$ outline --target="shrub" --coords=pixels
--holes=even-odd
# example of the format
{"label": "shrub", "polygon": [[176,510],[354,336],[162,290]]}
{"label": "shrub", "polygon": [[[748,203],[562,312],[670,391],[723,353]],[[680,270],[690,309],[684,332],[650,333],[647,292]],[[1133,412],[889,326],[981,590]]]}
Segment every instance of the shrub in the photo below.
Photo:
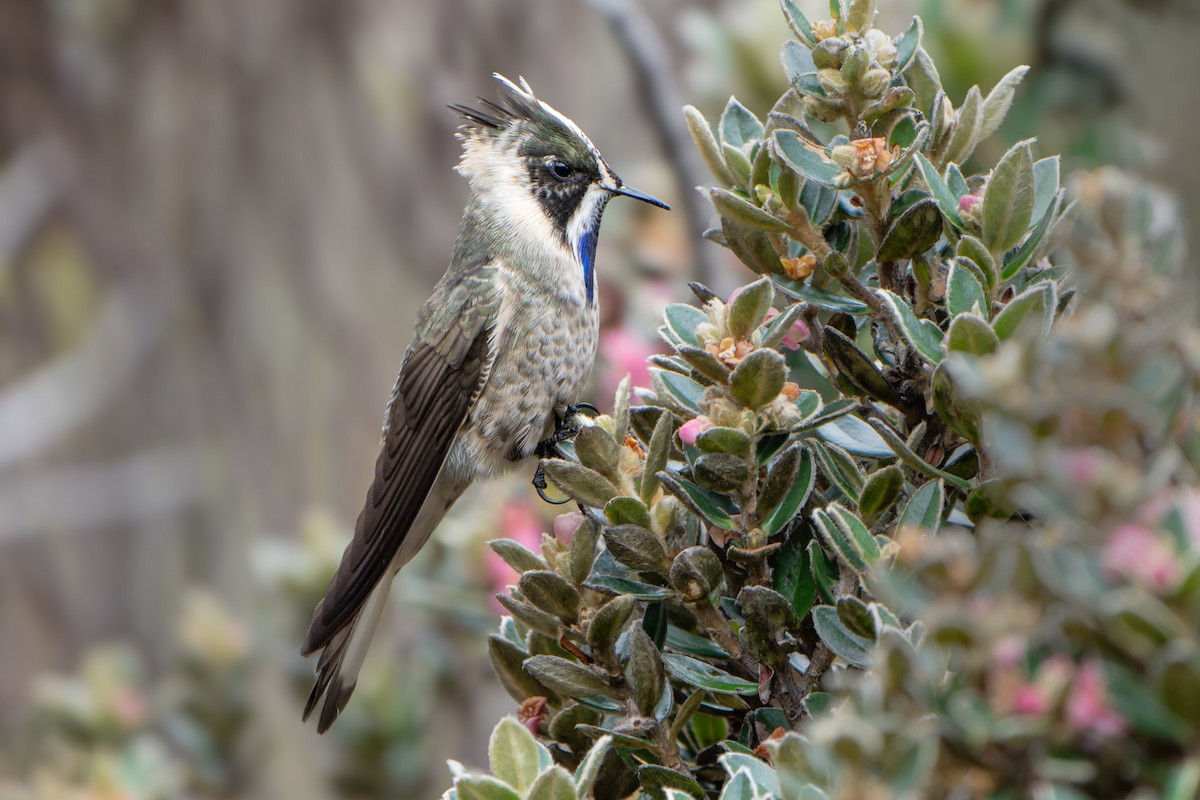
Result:
{"label": "shrub", "polygon": [[[1035,159],[1033,140],[1016,144],[984,175],[963,172],[978,142],[998,128],[1027,69],[1016,68],[986,94],[974,87],[955,108],[922,44],[919,19],[896,38],[875,29],[872,0],[833,2],[834,19],[813,22],[782,0],[792,34],[781,54],[790,87],[763,119],[731,98],[715,128],[688,107],[688,126],[718,185],[708,190],[721,224],[707,234],[762,277],[724,299],[694,283],[698,305],[671,305],[660,332],[674,353],[652,358],[652,387],[617,393],[615,411],[581,430],[567,459],[543,462],[548,476],[584,513],[562,517],[537,553],[504,539],[491,545],[522,577],[501,602],[509,613],[489,643],[495,670],[521,710],[496,728],[490,751],[493,776],[475,776],[454,765],[451,798],[700,798],[1193,796],[1200,779],[1200,646],[1197,635],[1200,606],[1200,418],[1193,400],[1200,363],[1200,333],[1173,299],[1172,249],[1151,224],[1143,191],[1109,172],[1087,178],[1079,226],[1069,224],[1057,157]],[[1073,270],[1047,259],[1053,241],[1082,241]]]}

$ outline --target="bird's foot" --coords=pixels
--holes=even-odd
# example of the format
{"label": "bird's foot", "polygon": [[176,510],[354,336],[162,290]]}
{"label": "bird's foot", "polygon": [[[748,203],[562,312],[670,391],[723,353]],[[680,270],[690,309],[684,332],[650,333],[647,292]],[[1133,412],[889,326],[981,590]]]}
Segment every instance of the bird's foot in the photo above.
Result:
{"label": "bird's foot", "polygon": [[[588,411],[591,416],[599,415],[599,411],[595,406],[585,403],[568,405],[561,415],[555,411],[555,429],[551,436],[539,443],[535,448],[534,453],[539,459],[555,458],[562,459],[563,455],[559,443],[571,440],[578,434],[581,428],[572,424],[576,417]],[[554,501],[544,493],[547,486],[544,467],[539,461],[532,484],[543,501],[556,505],[561,505],[569,502],[569,498]]]}

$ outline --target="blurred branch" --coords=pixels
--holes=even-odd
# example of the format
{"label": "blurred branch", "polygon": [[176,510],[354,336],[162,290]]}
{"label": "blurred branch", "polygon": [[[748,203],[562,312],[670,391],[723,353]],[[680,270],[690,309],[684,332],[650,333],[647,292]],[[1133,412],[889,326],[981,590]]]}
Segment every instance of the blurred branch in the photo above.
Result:
{"label": "blurred branch", "polygon": [[60,195],[63,185],[60,174],[54,167],[50,146],[44,143],[36,143],[22,148],[13,156],[0,177],[0,271],[6,270],[13,264],[26,243],[35,232]]}
{"label": "blurred branch", "polygon": [[680,202],[687,217],[697,280],[710,286],[719,272],[714,249],[705,245],[703,233],[708,226],[711,210],[694,188],[708,183],[710,179],[700,162],[691,138],[686,129],[682,112],[683,103],[675,83],[666,47],[653,22],[634,0],[588,0],[589,4],[608,21],[619,43],[627,55],[633,68],[640,97],[649,114],[662,148],[671,162],[678,183]]}
{"label": "blurred branch", "polygon": [[202,449],[198,446],[175,445],[147,451],[128,458],[93,466],[76,466],[45,470],[33,475],[7,477],[0,485],[0,505],[5,511],[0,517],[0,543],[54,529],[61,530],[80,529],[97,530],[107,525],[125,526],[174,514],[194,504],[200,497],[204,486]]}
{"label": "blurred branch", "polygon": [[131,376],[159,341],[163,320],[162,311],[149,302],[138,302],[134,290],[113,290],[98,314],[92,328],[83,335],[76,350],[43,368],[32,377],[0,394],[0,470],[47,449],[98,414],[118,393],[129,389]]}

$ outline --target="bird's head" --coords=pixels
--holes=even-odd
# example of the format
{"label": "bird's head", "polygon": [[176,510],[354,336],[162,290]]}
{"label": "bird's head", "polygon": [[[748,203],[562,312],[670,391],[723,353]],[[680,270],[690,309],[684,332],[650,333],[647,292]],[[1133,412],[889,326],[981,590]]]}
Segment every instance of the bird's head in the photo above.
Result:
{"label": "bird's head", "polygon": [[451,106],[465,121],[457,133],[465,150],[457,170],[468,178],[473,190],[485,201],[509,208],[529,224],[534,210],[572,251],[589,260],[582,248],[594,247],[595,233],[607,201],[617,194],[632,197],[666,209],[666,203],[625,185],[580,128],[567,117],[537,98],[523,77],[515,84],[502,76],[496,75],[504,90],[499,103],[481,99],[482,109]]}

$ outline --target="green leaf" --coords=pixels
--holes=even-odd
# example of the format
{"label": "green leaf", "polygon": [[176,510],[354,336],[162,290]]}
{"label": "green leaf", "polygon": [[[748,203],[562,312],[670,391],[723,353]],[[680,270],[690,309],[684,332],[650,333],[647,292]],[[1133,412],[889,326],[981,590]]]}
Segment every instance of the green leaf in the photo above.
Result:
{"label": "green leaf", "polygon": [[[523,794],[533,784],[542,768],[539,749],[544,750],[527,728],[511,716],[505,716],[494,729],[489,741],[488,754],[491,771],[496,777]],[[549,762],[549,752],[545,754]]]}
{"label": "green leaf", "polygon": [[945,500],[944,485],[941,480],[930,480],[917,489],[910,498],[897,522],[898,527],[907,526],[914,526],[935,534],[940,528],[943,508]]}
{"label": "green leaf", "polygon": [[1047,281],[1037,284],[1009,301],[991,324],[1000,342],[1009,339],[1022,327],[1028,324],[1032,326],[1036,325],[1039,334],[1044,335],[1048,330],[1053,318],[1055,306],[1052,283]]}
{"label": "green leaf", "polygon": [[868,422],[884,439],[902,463],[928,476],[942,479],[962,489],[970,490],[973,486],[970,482],[942,470],[928,463],[909,448],[907,444],[887,423],[877,419],[873,419]]}
{"label": "green leaf", "polygon": [[611,482],[598,472],[575,462],[554,458],[541,461],[546,476],[553,484],[573,498],[589,506],[603,508],[618,492]]}
{"label": "green leaf", "polygon": [[898,63],[893,71],[898,74],[904,71],[909,66],[921,43],[923,32],[922,23],[919,17],[914,16],[908,29],[898,36],[894,38],[893,42],[898,54]]}
{"label": "green leaf", "polygon": [[468,775],[458,778],[455,782],[454,787],[458,800],[522,800],[521,795],[500,781],[488,776],[472,776]]}
{"label": "green leaf", "polygon": [[975,150],[980,140],[980,132],[982,125],[982,114],[983,98],[977,86],[972,85],[956,115],[956,126],[951,136],[950,141],[943,159],[944,163],[964,164]]}
{"label": "green leaf", "polygon": [[772,134],[775,145],[774,152],[782,164],[805,178],[827,186],[835,187],[842,168],[825,157],[824,153],[819,154],[810,149],[796,131],[780,130]]}
{"label": "green leaf", "polygon": [[899,496],[904,484],[904,475],[901,469],[895,465],[890,465],[872,473],[866,480],[858,499],[859,510],[865,520],[873,519],[891,507]]}
{"label": "green leaf", "polygon": [[990,354],[999,346],[999,339],[989,324],[977,315],[964,313],[955,317],[950,326],[946,339],[948,350],[979,356]]}
{"label": "green leaf", "polygon": [[1015,94],[1015,90],[1029,70],[1029,66],[1020,66],[1012,70],[1001,79],[984,100],[983,104],[981,125],[978,136],[980,141],[990,136],[999,128],[1010,108]]}
{"label": "green leaf", "polygon": [[941,109],[934,109],[936,97],[942,90],[942,84],[936,67],[932,59],[924,49],[918,45],[904,73],[905,82],[915,93],[914,105],[928,118],[941,113]]}
{"label": "green leaf", "polygon": [[614,525],[635,525],[644,528],[651,528],[651,521],[648,509],[638,498],[621,496],[612,499],[604,508],[604,513],[607,520]]}
{"label": "green leaf", "polygon": [[879,545],[859,518],[837,503],[833,503],[824,510],[815,511],[813,517],[823,541],[849,566],[857,572],[863,572],[877,562],[881,555]]}
{"label": "green leaf", "polygon": [[969,187],[958,165],[954,163],[947,164],[945,179],[949,188],[956,197],[960,199],[964,196],[969,193]]}
{"label": "green leaf", "polygon": [[709,524],[728,530],[735,530],[737,526],[733,519],[721,507],[711,494],[669,470],[659,471],[658,476],[665,489],[683,502],[686,506]]}
{"label": "green leaf", "polygon": [[748,408],[757,409],[770,403],[779,395],[787,380],[787,367],[782,355],[774,350],[760,348],[753,351],[740,361],[730,377],[730,388],[734,398]]}
{"label": "green leaf", "polygon": [[857,498],[864,481],[864,477],[861,470],[853,458],[845,451],[835,446],[824,443],[814,442],[812,446],[815,453],[824,472],[837,487],[845,494],[847,498],[853,500]]}
{"label": "green leaf", "polygon": [[789,84],[796,84],[803,76],[815,76],[817,69],[810,49],[794,40],[784,41],[780,57],[782,67]]}
{"label": "green leaf", "polygon": [[816,40],[809,21],[794,0],[783,0],[782,5],[786,20],[794,35],[810,47],[815,46]]}
{"label": "green leaf", "polygon": [[649,600],[661,600],[671,597],[673,593],[669,588],[651,585],[612,575],[595,575],[584,582],[583,587],[607,594],[618,595],[629,595],[638,599]]}
{"label": "green leaf", "polygon": [[896,406],[902,405],[903,401],[896,389],[886,380],[880,371],[849,337],[834,328],[827,326],[821,339],[823,348],[826,355],[837,369],[840,376],[847,381],[863,395]]}
{"label": "green leaf", "polygon": [[721,116],[719,124],[720,135],[723,142],[738,147],[754,142],[762,138],[764,128],[761,122],[734,97],[730,98]]}
{"label": "green leaf", "polygon": [[710,188],[709,193],[714,206],[721,216],[753,228],[776,233],[786,233],[792,230],[792,225],[775,217],[747,200],[728,190],[720,188]]}
{"label": "green leaf", "polygon": [[682,342],[697,347],[702,346],[696,334],[697,326],[709,323],[708,315],[703,311],[691,305],[676,303],[667,306],[664,316],[668,330],[672,333]]}
{"label": "green leaf", "polygon": [[663,386],[669,394],[680,406],[697,414],[702,414],[704,389],[698,383],[680,374],[660,369],[651,369],[652,375],[660,380]]}
{"label": "green leaf", "polygon": [[855,456],[877,459],[890,459],[895,455],[878,433],[865,422],[852,414],[846,414],[816,429],[817,436],[824,441],[837,446]]}
{"label": "green leaf", "polygon": [[718,800],[765,800],[762,795],[756,792],[753,781],[748,771],[743,770],[732,777],[725,785]]}
{"label": "green leaf", "polygon": [[1032,219],[1040,221],[1049,211],[1058,193],[1060,186],[1061,157],[1056,155],[1038,160],[1033,166],[1035,187],[1035,196],[1032,214]]}
{"label": "green leaf", "polygon": [[947,368],[947,363],[936,366],[931,382],[931,392],[934,409],[951,429],[977,446],[980,441],[982,408],[979,400],[965,395],[955,381],[952,374]]}
{"label": "green leaf", "polygon": [[664,411],[659,417],[648,444],[639,489],[639,495],[643,503],[650,505],[656,493],[659,485],[658,473],[666,467],[672,447],[673,431],[672,413]]}
{"label": "green leaf", "polygon": [[740,772],[745,771],[749,774],[756,787],[766,793],[778,796],[780,792],[778,778],[774,770],[762,761],[752,756],[735,752],[730,752],[718,758],[729,775],[733,776]]}
{"label": "green leaf", "polygon": [[829,311],[853,314],[865,314],[868,307],[862,302],[821,289],[811,286],[807,284],[777,275],[773,275],[772,279],[780,291],[793,299],[802,300],[818,308]]}
{"label": "green leaf", "polygon": [[957,248],[957,255],[974,263],[983,274],[986,282],[986,290],[989,297],[994,293],[998,280],[998,271],[995,259],[979,239],[969,235],[963,235],[959,241]]}
{"label": "green leaf", "polygon": [[586,697],[605,694],[609,689],[604,682],[596,673],[584,666],[560,657],[548,655],[535,655],[525,661],[524,666],[525,670],[546,686],[565,695],[573,697]]}
{"label": "green leaf", "polygon": [[800,619],[807,615],[816,599],[817,589],[809,561],[808,552],[793,538],[784,544],[774,557],[773,564],[773,589],[787,600]]}
{"label": "green leaf", "polygon": [[738,677],[711,665],[688,656],[674,653],[663,653],[662,659],[667,670],[674,678],[694,687],[718,693],[749,695],[758,693],[758,684]]}
{"label": "green leaf", "polygon": [[1001,277],[1006,280],[1013,278],[1020,270],[1028,265],[1040,251],[1047,233],[1058,217],[1062,199],[1065,195],[1065,190],[1059,190],[1051,205],[1041,217],[1019,248],[1008,257],[1002,270]]}
{"label": "green leaf", "polygon": [[905,300],[887,290],[877,290],[877,293],[889,310],[893,318],[913,349],[927,362],[933,364],[940,363],[942,356],[942,334],[936,325],[926,320],[919,319]]}
{"label": "green leaf", "polygon": [[711,174],[721,183],[727,186],[732,186],[735,182],[732,174],[725,163],[720,146],[707,121],[698,109],[689,105],[683,109],[688,129],[703,159]]}
{"label": "green leaf", "polygon": [[764,277],[742,288],[729,305],[727,318],[731,335],[736,339],[748,339],[751,333],[761,325],[772,304],[774,293],[770,279]]}
{"label": "green leaf", "polygon": [[957,260],[951,262],[946,284],[946,310],[952,316],[968,313],[974,313],[985,317],[989,315],[990,307],[985,290],[977,278],[966,268],[960,265]]}
{"label": "green leaf", "polygon": [[667,790],[673,790],[685,797],[703,800],[705,795],[703,787],[693,779],[666,767],[653,764],[644,764],[637,769],[637,776],[640,786],[652,800],[665,800]]}
{"label": "green leaf", "polygon": [[811,613],[814,626],[822,641],[839,657],[856,667],[865,668],[871,664],[873,650],[873,642],[848,630],[839,617],[835,606],[827,605],[820,605],[813,608]]}
{"label": "green leaf", "polygon": [[574,782],[570,773],[560,766],[553,766],[540,774],[528,793],[526,800],[577,800],[577,796]]}
{"label": "green leaf", "polygon": [[1028,230],[1032,216],[1035,189],[1032,156],[1032,140],[1026,140],[1015,145],[1003,156],[994,170],[985,190],[982,203],[982,240],[989,251],[998,256],[1017,244]]}
{"label": "green leaf", "polygon": [[686,654],[703,658],[722,659],[730,659],[730,654],[710,639],[669,624],[667,630],[665,642],[667,647],[680,651]]}
{"label": "green leaf", "polygon": [[879,248],[877,260],[881,262],[908,259],[925,252],[937,242],[942,234],[942,218],[939,212],[939,206],[934,199],[927,199],[913,205],[901,214],[892,225]]}
{"label": "green leaf", "polygon": [[962,229],[964,225],[958,209],[958,199],[937,170],[923,154],[917,153],[915,157],[915,161],[925,183],[942,213],[955,227]]}
{"label": "green leaf", "polygon": [[609,734],[595,741],[582,761],[576,769],[574,780],[576,794],[580,797],[590,797],[602,763],[612,747],[613,739]]}
{"label": "green leaf", "polygon": [[487,542],[488,547],[507,564],[520,574],[530,570],[544,570],[549,567],[542,558],[515,541],[507,539],[496,539]]}
{"label": "green leaf", "polygon": [[762,524],[761,528],[768,538],[783,529],[805,503],[813,487],[815,472],[811,454],[805,449],[801,454],[797,476],[786,494]]}

